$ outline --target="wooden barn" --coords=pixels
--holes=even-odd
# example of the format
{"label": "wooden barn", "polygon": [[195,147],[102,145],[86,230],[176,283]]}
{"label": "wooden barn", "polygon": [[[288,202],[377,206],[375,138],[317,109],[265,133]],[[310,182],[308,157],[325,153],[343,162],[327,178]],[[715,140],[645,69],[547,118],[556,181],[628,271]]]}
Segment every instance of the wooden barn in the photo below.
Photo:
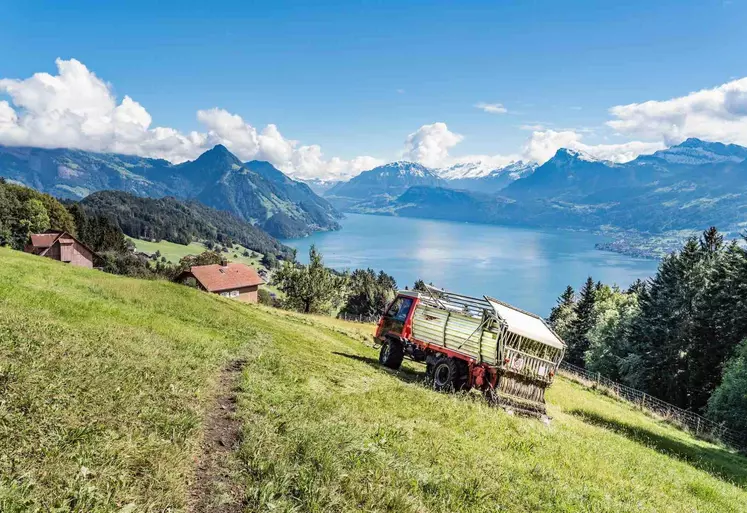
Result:
{"label": "wooden barn", "polygon": [[55,230],[47,230],[45,232],[31,235],[31,243],[25,246],[24,251],[30,253],[68,263],[72,265],[89,268],[93,268],[94,260],[97,256],[95,252],[67,232]]}
{"label": "wooden barn", "polygon": [[253,268],[241,263],[226,263],[212,265],[194,266],[178,275],[175,281],[186,284],[192,279],[196,282],[196,286],[202,290],[246,302],[256,303],[258,299],[258,289],[264,282]]}

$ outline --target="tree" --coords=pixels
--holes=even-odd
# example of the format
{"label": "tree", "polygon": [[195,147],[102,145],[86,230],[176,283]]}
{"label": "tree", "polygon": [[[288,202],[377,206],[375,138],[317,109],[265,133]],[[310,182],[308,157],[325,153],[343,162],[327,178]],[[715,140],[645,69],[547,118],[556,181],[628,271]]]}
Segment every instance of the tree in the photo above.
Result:
{"label": "tree", "polygon": [[630,325],[639,313],[638,306],[638,295],[635,291],[622,292],[617,288],[604,285],[596,293],[594,308],[595,312],[595,322],[593,326],[588,332],[589,348],[584,355],[585,367],[592,372],[597,372],[613,380],[620,380],[622,376],[620,368],[621,360],[629,354],[630,350],[627,343]]}
{"label": "tree", "polygon": [[342,312],[351,315],[359,315],[368,317],[376,315],[392,301],[396,292],[396,280],[382,271],[377,274],[373,269],[358,269],[353,272],[349,280],[349,294]]}
{"label": "tree", "polygon": [[726,427],[743,434],[747,443],[747,339],[744,339],[738,346],[734,357],[729,360],[725,367],[722,382],[709,399],[707,407],[707,416],[716,422],[723,423]]}
{"label": "tree", "polygon": [[697,314],[702,302],[702,295],[708,287],[707,268],[710,257],[703,249],[698,239],[693,237],[688,240],[680,251],[666,256],[662,261],[656,274],[644,292],[639,296],[640,314],[631,324],[629,338],[631,353],[621,364],[627,383],[683,408],[692,408],[688,383],[690,373],[688,368],[692,361],[692,351],[699,343],[696,334]]}
{"label": "tree", "polygon": [[595,318],[594,305],[597,286],[591,277],[588,278],[581,290],[578,302],[575,308],[575,317],[570,323],[566,340],[568,347],[566,355],[566,359],[572,364],[582,366],[584,365],[584,355],[589,347],[589,342],[587,334],[594,324]]}
{"label": "tree", "polygon": [[181,271],[191,268],[193,266],[198,266],[219,264],[223,262],[223,257],[218,253],[214,251],[205,251],[197,255],[187,255],[181,258],[178,265]]}
{"label": "tree", "polygon": [[338,274],[324,266],[322,256],[312,244],[309,253],[309,265],[303,265],[287,262],[275,273],[274,281],[278,287],[286,295],[285,306],[306,313],[330,313],[331,309],[337,306],[345,293],[347,284],[347,276]]}
{"label": "tree", "polygon": [[566,339],[570,333],[570,327],[576,316],[576,300],[574,288],[569,285],[557,300],[557,304],[552,309],[548,321],[552,327],[561,338]]}
{"label": "tree", "polygon": [[261,261],[262,265],[268,269],[272,270],[278,267],[278,261],[275,255],[270,253],[268,253],[263,256]]}

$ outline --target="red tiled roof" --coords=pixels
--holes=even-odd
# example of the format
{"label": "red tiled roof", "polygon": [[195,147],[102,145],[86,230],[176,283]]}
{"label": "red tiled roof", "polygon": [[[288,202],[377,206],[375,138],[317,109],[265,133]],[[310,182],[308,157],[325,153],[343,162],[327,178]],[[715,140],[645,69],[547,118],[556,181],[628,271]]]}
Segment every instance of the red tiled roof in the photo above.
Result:
{"label": "red tiled roof", "polygon": [[225,267],[218,264],[191,267],[190,272],[201,285],[208,291],[215,292],[259,285],[264,283],[253,268],[241,263],[228,263]]}
{"label": "red tiled roof", "polygon": [[47,248],[51,246],[63,232],[49,232],[47,233],[35,234],[31,234],[31,245],[36,248]]}

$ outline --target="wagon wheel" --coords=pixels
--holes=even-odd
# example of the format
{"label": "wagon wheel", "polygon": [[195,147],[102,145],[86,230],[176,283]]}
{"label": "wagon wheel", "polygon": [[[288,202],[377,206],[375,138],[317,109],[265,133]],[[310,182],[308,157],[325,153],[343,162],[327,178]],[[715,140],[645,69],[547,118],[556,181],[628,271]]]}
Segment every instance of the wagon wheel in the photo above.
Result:
{"label": "wagon wheel", "polygon": [[433,367],[432,380],[434,390],[439,391],[456,391],[464,389],[467,383],[467,378],[464,366],[459,360],[453,358],[441,357],[435,363]]}
{"label": "wagon wheel", "polygon": [[399,369],[402,363],[404,356],[404,346],[398,341],[390,339],[386,339],[381,348],[379,356],[379,362],[386,367],[395,370]]}

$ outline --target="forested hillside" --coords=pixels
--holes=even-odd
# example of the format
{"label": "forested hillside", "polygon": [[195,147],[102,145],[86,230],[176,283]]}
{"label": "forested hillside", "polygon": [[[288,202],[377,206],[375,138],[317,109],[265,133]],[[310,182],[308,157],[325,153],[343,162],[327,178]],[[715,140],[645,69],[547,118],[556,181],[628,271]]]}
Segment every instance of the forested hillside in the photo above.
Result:
{"label": "forested hillside", "polygon": [[560,297],[550,316],[553,326],[568,344],[567,360],[615,380],[620,381],[680,407],[706,414],[713,420],[744,434],[747,443],[747,370],[744,363],[747,350],[747,251],[735,242],[726,244],[718,231],[712,227],[699,238],[691,238],[681,250],[664,258],[656,275],[649,282],[638,282],[627,290],[595,282],[590,276],[577,296],[570,285]]}
{"label": "forested hillside", "polygon": [[284,259],[292,259],[294,252],[260,229],[228,213],[208,207],[197,201],[182,201],[172,197],[154,198],[141,197],[118,191],[101,191],[90,195],[79,202],[88,214],[106,217],[127,235],[135,238],[163,240],[185,245],[191,242],[204,240],[223,243],[232,240],[251,250],[264,254],[271,254]]}

